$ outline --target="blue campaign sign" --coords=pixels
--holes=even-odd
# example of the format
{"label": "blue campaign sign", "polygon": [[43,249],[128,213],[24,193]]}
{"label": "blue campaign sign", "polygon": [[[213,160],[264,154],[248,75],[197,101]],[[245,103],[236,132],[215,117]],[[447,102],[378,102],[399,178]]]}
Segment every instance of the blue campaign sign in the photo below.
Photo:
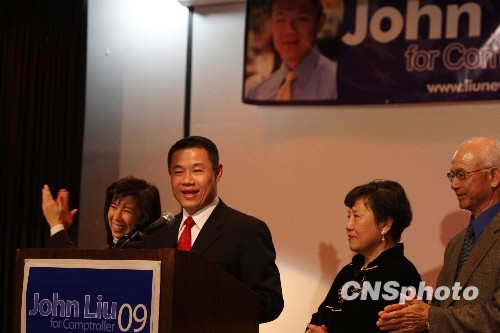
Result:
{"label": "blue campaign sign", "polygon": [[456,0],[452,1],[412,0],[403,1],[387,0],[370,1],[366,0],[359,0],[346,7],[341,31],[342,41],[339,52],[339,68],[338,75],[339,93],[344,103],[354,104],[363,103],[402,103],[499,99],[500,95],[500,55],[499,50],[500,6],[498,1],[485,0],[475,1]]}
{"label": "blue campaign sign", "polygon": [[254,104],[377,104],[500,99],[500,0],[452,0],[448,1],[426,0],[354,0],[350,1],[326,0],[318,1],[250,0],[247,4],[244,75],[242,102]]}
{"label": "blue campaign sign", "polygon": [[23,295],[23,305],[22,332],[158,332],[159,287],[159,262],[143,261],[65,260],[31,259],[25,265],[25,275]]}

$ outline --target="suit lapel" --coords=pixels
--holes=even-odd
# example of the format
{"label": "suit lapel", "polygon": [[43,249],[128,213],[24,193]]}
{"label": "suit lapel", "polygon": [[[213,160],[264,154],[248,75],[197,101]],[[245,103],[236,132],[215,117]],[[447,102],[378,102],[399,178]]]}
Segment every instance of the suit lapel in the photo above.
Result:
{"label": "suit lapel", "polygon": [[[445,286],[451,288],[455,282],[457,268],[458,264],[458,260],[463,242],[465,237],[466,230],[462,230],[456,237],[458,237],[451,241],[456,243],[450,244],[451,248],[449,250],[449,258],[445,258],[445,263],[444,261],[442,271],[440,274],[441,275],[438,281],[438,286]],[[446,307],[450,305],[453,300],[450,296],[444,300],[439,302],[441,307]]]}
{"label": "suit lapel", "polygon": [[465,238],[466,231],[465,229],[460,237],[460,241],[457,245],[457,250],[452,252],[450,258],[448,265],[449,269],[449,271],[447,275],[447,279],[445,285],[451,287],[454,283],[456,280],[456,276],[459,258],[460,256],[461,248]]}
{"label": "suit lapel", "polygon": [[[449,271],[442,284],[451,288],[455,282],[459,282],[462,288],[466,285],[474,271],[485,255],[494,243],[498,240],[498,236],[494,233],[500,229],[500,214],[497,214],[480,236],[476,241],[477,243],[473,248],[467,260],[464,264],[457,278],[455,279],[458,260],[463,242],[465,237],[465,229],[462,233],[461,240],[457,245],[457,249],[453,251],[449,261],[445,266],[449,266]],[[441,307],[449,307],[454,301],[452,297],[449,297],[443,301]]]}
{"label": "suit lapel", "polygon": [[496,242],[498,237],[495,233],[500,227],[500,214],[497,214],[476,241],[475,247],[473,247],[467,260],[464,264],[461,271],[457,277],[457,281],[460,282],[461,286],[465,286],[471,275],[494,243]]}
{"label": "suit lapel", "polygon": [[214,242],[220,237],[223,231],[226,221],[225,217],[227,212],[228,206],[223,203],[221,199],[219,199],[219,203],[214,210],[207,220],[199,234],[196,239],[191,249],[193,252],[197,252],[203,254],[210,246]]}
{"label": "suit lapel", "polygon": [[167,233],[165,237],[165,241],[167,245],[167,247],[172,248],[177,248],[178,238],[180,226],[182,219],[183,216],[182,211],[181,213],[176,215],[173,227],[170,230],[172,231]]}

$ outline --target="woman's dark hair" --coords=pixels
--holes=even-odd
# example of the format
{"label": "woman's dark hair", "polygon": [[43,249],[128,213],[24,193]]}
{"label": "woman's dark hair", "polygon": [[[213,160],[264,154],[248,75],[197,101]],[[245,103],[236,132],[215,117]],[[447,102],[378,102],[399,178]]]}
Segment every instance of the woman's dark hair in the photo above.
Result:
{"label": "woman's dark hair", "polygon": [[410,203],[402,186],[398,182],[387,180],[376,180],[367,184],[358,186],[351,190],[346,196],[344,202],[348,208],[352,208],[357,200],[362,198],[367,206],[373,211],[377,223],[383,222],[392,217],[393,222],[392,226],[387,235],[395,242],[400,242],[402,231],[410,225],[412,218],[412,212]]}
{"label": "woman's dark hair", "polygon": [[110,206],[114,202],[123,200],[126,196],[131,196],[135,198],[141,214],[141,218],[140,223],[143,227],[148,225],[157,220],[161,215],[161,205],[159,192],[158,188],[142,179],[139,179],[132,176],[128,176],[120,179],[114,182],[106,188],[106,193],[104,209],[104,218],[107,235],[107,242],[109,246],[113,246],[113,239],[107,215]]}

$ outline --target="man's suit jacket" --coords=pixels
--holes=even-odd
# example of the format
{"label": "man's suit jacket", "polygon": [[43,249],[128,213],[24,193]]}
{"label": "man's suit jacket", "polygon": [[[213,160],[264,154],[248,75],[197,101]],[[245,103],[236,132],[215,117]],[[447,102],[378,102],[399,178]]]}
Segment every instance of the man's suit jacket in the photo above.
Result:
{"label": "man's suit jacket", "polygon": [[455,282],[459,282],[463,289],[473,285],[479,289],[479,296],[474,300],[465,300],[461,294],[460,300],[453,300],[451,296],[444,301],[434,301],[429,311],[429,324],[431,333],[440,332],[500,332],[500,213],[497,213],[476,241],[458,276],[455,279],[459,256],[465,236],[466,230],[461,232],[450,241],[445,251],[443,268],[438,278],[437,287],[442,286],[452,287]]}
{"label": "man's suit jacket", "polygon": [[76,247],[65,230],[61,230],[50,237],[47,241],[45,247],[48,248],[74,248]]}
{"label": "man's suit jacket", "polygon": [[[229,207],[220,200],[218,204],[204,225],[192,246],[191,251],[200,253],[207,258],[220,266],[227,272],[235,277],[252,290],[261,296],[260,323],[266,322],[276,319],[284,307],[279,271],[275,263],[276,254],[269,228],[264,222],[235,210]],[[145,237],[142,242],[142,248],[177,248],[178,234],[183,213],[176,215],[174,225],[162,227],[152,234]]]}
{"label": "man's suit jacket", "polygon": [[[45,248],[76,248],[76,246],[71,239],[67,231],[65,230],[61,230],[50,237],[46,242]],[[102,249],[111,249],[113,245],[109,245],[106,247]]]}

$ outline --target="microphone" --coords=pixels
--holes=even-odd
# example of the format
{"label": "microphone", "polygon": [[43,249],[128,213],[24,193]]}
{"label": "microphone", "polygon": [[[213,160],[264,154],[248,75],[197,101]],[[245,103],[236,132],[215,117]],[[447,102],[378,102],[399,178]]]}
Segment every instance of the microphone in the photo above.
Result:
{"label": "microphone", "polygon": [[161,227],[165,225],[172,226],[174,223],[175,217],[172,213],[168,212],[164,212],[160,218],[151,224],[146,227],[142,232],[141,236],[141,240],[146,235],[152,234],[154,232]]}
{"label": "microphone", "polygon": [[122,236],[113,247],[115,249],[120,249],[124,247],[128,242],[133,241],[138,241],[142,240],[145,236],[150,234],[154,232],[165,225],[172,226],[174,223],[175,217],[172,213],[168,212],[164,212],[161,217],[154,222],[147,226],[143,230],[140,226],[135,228],[130,232],[126,235]]}

